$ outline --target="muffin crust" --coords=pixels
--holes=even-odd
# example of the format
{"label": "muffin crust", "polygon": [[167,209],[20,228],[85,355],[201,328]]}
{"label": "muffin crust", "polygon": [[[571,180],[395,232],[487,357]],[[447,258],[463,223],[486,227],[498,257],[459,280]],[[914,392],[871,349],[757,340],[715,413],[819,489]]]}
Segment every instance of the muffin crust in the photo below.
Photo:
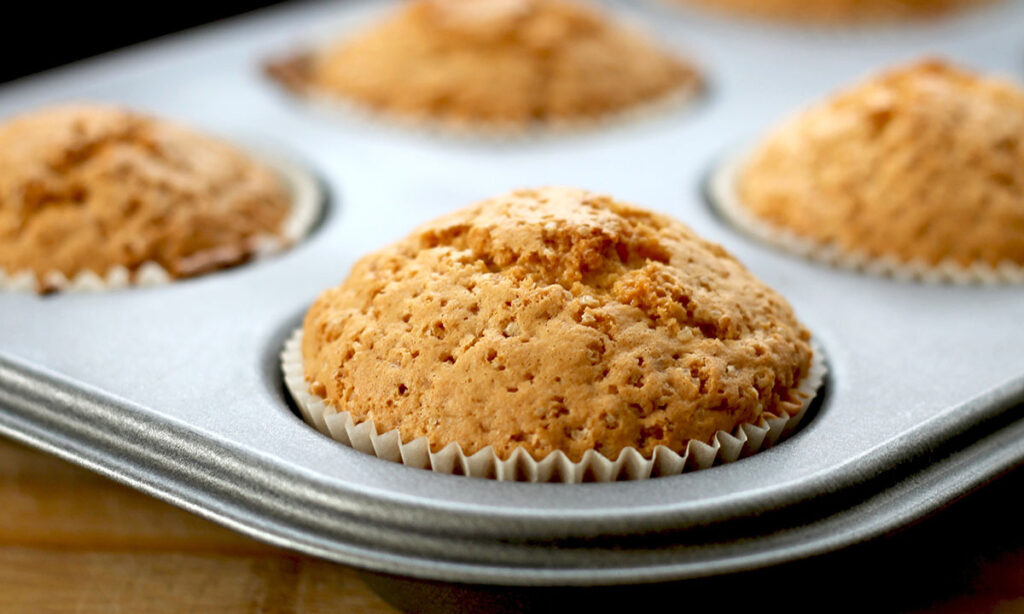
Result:
{"label": "muffin crust", "polygon": [[469,455],[489,445],[504,459],[519,445],[538,460],[559,449],[576,462],[591,448],[614,460],[624,447],[634,447],[648,458],[659,443],[681,453],[690,439],[708,442],[715,433],[768,414],[789,415],[801,407],[795,389],[810,367],[809,336],[784,300],[718,246],[702,240],[678,221],[576,189],[549,188],[514,192],[472,206],[422,226],[406,239],[360,260],[342,285],[324,292],[311,307],[304,320],[302,354],[309,391],[360,422],[372,418],[379,432],[398,428],[404,442],[426,435],[434,452],[454,441]]}
{"label": "muffin crust", "polygon": [[118,265],[132,272],[145,262],[156,262],[174,277],[190,276],[241,262],[251,256],[259,241],[278,233],[289,210],[289,195],[277,176],[226,144],[165,122],[112,107],[81,104],[48,108],[14,118],[0,125],[0,269],[12,273],[29,269],[39,278],[56,271],[70,277],[87,270],[102,276]]}
{"label": "muffin crust", "polygon": [[312,87],[391,114],[458,124],[524,127],[534,122],[591,119],[683,90],[696,88],[699,80],[695,70],[639,35],[621,27],[586,6],[565,0],[413,0],[385,21],[349,39],[343,40],[310,60],[308,78]]}
{"label": "muffin crust", "polygon": [[994,0],[779,0],[673,0],[697,4],[713,9],[765,19],[833,23],[903,19],[936,16],[975,5],[979,5]]}
{"label": "muffin crust", "polygon": [[784,124],[766,139],[739,173],[738,190],[741,204],[760,219],[810,240],[874,257],[890,257],[903,262],[921,262],[932,265],[949,260],[965,266],[980,263],[994,266],[1004,261],[1024,265],[1024,91],[1009,82],[976,75],[938,60],[926,60],[885,73],[815,106]]}

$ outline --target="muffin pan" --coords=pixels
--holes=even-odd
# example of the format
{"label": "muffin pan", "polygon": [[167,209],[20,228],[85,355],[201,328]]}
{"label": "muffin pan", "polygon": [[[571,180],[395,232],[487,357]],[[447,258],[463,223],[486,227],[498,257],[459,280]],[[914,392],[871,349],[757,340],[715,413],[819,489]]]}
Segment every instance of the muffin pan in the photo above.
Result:
{"label": "muffin pan", "polygon": [[[669,113],[581,135],[507,144],[457,140],[311,114],[264,79],[259,66],[268,54],[325,27],[343,30],[385,7],[375,1],[285,5],[10,84],[0,90],[0,116],[65,98],[115,101],[278,150],[304,162],[322,178],[330,197],[320,226],[305,241],[276,257],[165,286],[45,297],[0,293],[0,431],[265,541],[380,573],[441,582],[526,586],[622,584],[691,578],[764,566],[837,549],[911,522],[1024,461],[1024,287],[928,285],[832,269],[775,250],[720,221],[702,197],[702,181],[717,157],[758,134],[786,113],[886,64],[939,52],[970,66],[1022,76],[1024,3],[1008,2],[924,24],[827,31],[742,23],[641,3],[612,5],[671,40],[682,40],[695,51],[715,90],[695,112]],[[830,376],[822,400],[798,433],[770,450],[731,464],[673,477],[607,484],[523,484],[436,474],[373,458],[333,442],[300,421],[287,401],[279,370],[279,350],[318,291],[340,282],[358,256],[405,235],[415,224],[476,200],[520,186],[573,184],[674,215],[711,240],[720,241],[757,275],[787,298],[826,351]]]}

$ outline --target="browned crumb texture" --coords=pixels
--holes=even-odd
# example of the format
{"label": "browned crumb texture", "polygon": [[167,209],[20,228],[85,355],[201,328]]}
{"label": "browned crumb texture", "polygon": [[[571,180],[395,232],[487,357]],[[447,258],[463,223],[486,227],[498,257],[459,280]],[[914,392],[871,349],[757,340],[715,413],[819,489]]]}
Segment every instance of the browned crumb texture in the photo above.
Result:
{"label": "browned crumb texture", "polygon": [[657,98],[685,87],[696,87],[698,76],[693,68],[654,46],[645,38],[617,25],[583,5],[561,0],[413,0],[393,16],[365,32],[331,47],[307,64],[313,86],[380,110],[408,116],[460,123],[524,125],[537,121],[592,118]]}
{"label": "browned crumb texture", "polygon": [[239,262],[250,256],[257,238],[278,232],[290,208],[288,193],[276,175],[225,144],[168,123],[115,108],[96,105],[56,106],[21,116],[0,125],[0,269],[10,272],[30,270],[41,276],[56,270],[69,277],[88,270],[103,275],[118,264],[132,270],[149,261],[158,263],[174,276],[188,276]]}
{"label": "browned crumb texture", "polygon": [[677,2],[686,2],[720,10],[762,18],[801,21],[830,22],[869,21],[933,16],[943,14],[970,6],[991,2],[996,0],[673,0]]}
{"label": "browned crumb texture", "polygon": [[469,454],[491,445],[504,458],[519,445],[539,459],[558,449],[575,461],[591,448],[613,459],[627,446],[650,456],[659,443],[681,453],[690,439],[709,442],[715,432],[756,420],[763,414],[789,415],[801,406],[794,390],[810,365],[809,336],[784,300],[717,245],[703,241],[677,221],[580,190],[546,189],[516,192],[474,205],[421,227],[404,241],[361,259],[342,286],[323,292],[304,319],[303,356],[311,391],[358,421],[373,419],[380,433],[397,427],[405,442],[426,435],[434,451],[455,441]]}
{"label": "browned crumb texture", "polygon": [[949,258],[963,265],[979,262],[994,265],[1004,260],[1024,265],[1024,91],[1005,81],[978,76],[932,59],[894,70],[853,88],[805,112],[780,127],[762,144],[741,174],[738,186],[742,203],[762,219],[807,238],[876,257],[889,256],[902,261],[922,261],[933,264]]}

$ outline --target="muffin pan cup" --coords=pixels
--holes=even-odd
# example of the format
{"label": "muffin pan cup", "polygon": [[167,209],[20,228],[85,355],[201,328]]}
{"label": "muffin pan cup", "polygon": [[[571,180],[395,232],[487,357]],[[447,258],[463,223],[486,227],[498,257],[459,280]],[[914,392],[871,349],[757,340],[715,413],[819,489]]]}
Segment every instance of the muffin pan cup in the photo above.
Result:
{"label": "muffin pan cup", "polygon": [[745,207],[738,193],[736,183],[750,153],[730,157],[712,171],[707,183],[707,195],[712,206],[725,218],[739,229],[771,245],[816,262],[852,271],[891,277],[901,280],[934,283],[997,285],[1002,284],[1024,284],[1024,265],[1005,260],[996,266],[981,262],[968,266],[948,258],[933,265],[923,261],[902,261],[890,256],[874,256],[811,240],[760,219]]}
{"label": "muffin pan cup", "polygon": [[[284,156],[264,151],[249,151],[250,155],[276,172],[291,196],[291,208],[281,227],[280,234],[254,237],[252,252],[241,262],[232,266],[241,266],[248,261],[268,257],[290,247],[303,239],[311,230],[321,216],[324,197],[319,181],[301,164]],[[123,266],[115,266],[102,275],[88,270],[80,272],[70,278],[56,270],[39,276],[30,270],[18,271],[5,271],[0,267],[0,291],[42,292],[47,291],[99,292],[134,286],[151,286],[171,283],[174,279],[171,273],[157,262],[147,261],[132,271]]]}
{"label": "muffin pan cup", "polygon": [[696,73],[692,79],[657,96],[628,107],[588,117],[558,118],[522,124],[517,122],[479,121],[458,118],[440,119],[424,114],[394,112],[372,106],[328,90],[310,82],[303,73],[307,64],[343,37],[357,34],[393,14],[395,5],[377,5],[386,9],[362,12],[349,24],[338,27],[319,27],[299,44],[293,42],[264,56],[263,69],[269,79],[291,102],[327,124],[370,123],[404,132],[416,132],[423,136],[495,143],[532,141],[564,137],[652,119],[664,114],[688,112],[701,106],[708,87],[708,77],[698,59],[675,39],[660,39],[652,34],[639,19],[632,19],[633,11],[627,6],[604,12],[608,18],[622,22],[628,27],[651,39],[660,48],[691,66]]}
{"label": "muffin pan cup", "polygon": [[[32,294],[0,291],[0,431],[264,541],[423,585],[590,586],[674,581],[752,569],[830,552],[911,523],[1024,462],[1024,291],[1021,287],[934,285],[836,270],[772,248],[720,220],[700,196],[704,173],[729,143],[744,142],[793,109],[885,64],[936,51],[984,69],[1021,74],[1023,2],[1005,2],[933,25],[872,30],[868,46],[858,32],[815,36],[721,20],[676,20],[653,10],[650,27],[699,50],[718,91],[698,112],[667,116],[584,135],[512,145],[456,142],[368,126],[328,123],[298,112],[259,72],[262,58],[323,22],[344,29],[381,2],[289,4],[0,87],[0,117],[58,99],[108,99],[214,131],[282,143],[324,180],[330,199],[323,222],[306,240],[273,258],[165,285],[97,293]],[[280,373],[279,353],[317,293],[340,282],[358,257],[405,235],[416,224],[474,201],[520,186],[577,185],[676,216],[704,237],[719,242],[789,301],[823,348],[830,370],[823,392],[798,432],[772,448],[736,462],[671,477],[597,484],[530,484],[442,475],[375,458],[334,442],[304,423],[289,404]]]}
{"label": "muffin pan cup", "polygon": [[348,411],[339,412],[308,390],[301,349],[303,332],[300,327],[288,338],[281,355],[281,369],[287,391],[303,419],[329,437],[362,452],[379,458],[441,473],[508,481],[576,483],[647,479],[674,475],[735,461],[769,448],[796,430],[821,389],[827,370],[821,348],[812,343],[814,353],[810,367],[794,391],[802,402],[797,412],[780,414],[766,413],[755,422],[742,423],[731,432],[717,431],[710,442],[691,440],[681,454],[660,444],[650,458],[645,458],[635,447],[625,447],[614,459],[590,449],[575,463],[560,450],[536,460],[524,448],[516,448],[504,460],[489,446],[468,455],[457,441],[433,451],[427,438],[423,436],[405,442],[398,429],[380,432],[373,420],[356,421]]}
{"label": "muffin pan cup", "polygon": [[676,88],[663,95],[625,110],[611,112],[590,118],[574,119],[560,119],[526,125],[461,121],[439,121],[428,117],[412,116],[384,112],[343,100],[326,92],[311,90],[305,94],[295,94],[310,111],[327,122],[374,122],[394,130],[418,132],[425,136],[496,142],[509,142],[559,138],[629,123],[653,119],[662,114],[689,111],[688,106],[701,104],[703,85],[695,83]]}

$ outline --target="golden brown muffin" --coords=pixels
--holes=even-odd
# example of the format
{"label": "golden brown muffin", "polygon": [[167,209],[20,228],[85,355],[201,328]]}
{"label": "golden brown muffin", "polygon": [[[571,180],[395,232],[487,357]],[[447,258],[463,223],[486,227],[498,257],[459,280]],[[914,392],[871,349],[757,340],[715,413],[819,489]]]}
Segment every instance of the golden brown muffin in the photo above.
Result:
{"label": "golden brown muffin", "polygon": [[766,19],[833,23],[916,18],[940,15],[971,6],[989,2],[994,0],[673,0],[677,2],[686,2],[714,9]]}
{"label": "golden brown muffin", "polygon": [[617,25],[586,6],[562,0],[413,0],[390,18],[349,39],[343,40],[311,59],[307,68],[310,87],[388,113],[454,124],[503,126],[523,128],[533,123],[594,118],[698,87],[697,71],[639,35]]}
{"label": "golden brown muffin", "polygon": [[788,416],[802,407],[796,388],[812,363],[809,336],[786,302],[718,246],[701,239],[680,222],[579,189],[522,190],[483,202],[424,225],[405,240],[359,260],[343,285],[323,293],[306,313],[301,354],[310,391],[358,422],[373,418],[379,433],[397,428],[405,442],[426,435],[433,451],[457,441],[469,455],[491,444],[502,459],[520,445],[538,460],[558,449],[577,462],[591,448],[614,460],[622,449],[633,446],[648,458],[659,443],[681,453],[690,439],[709,442],[714,434],[769,414]]}
{"label": "golden brown muffin", "polygon": [[835,246],[844,251],[932,265],[948,259],[965,266],[977,263],[996,265],[1003,260],[1024,265],[1024,91],[1005,81],[978,76],[937,60],[927,60],[887,72],[807,110],[774,131],[756,151],[738,176],[739,201],[757,218],[816,242]]}
{"label": "golden brown muffin", "polygon": [[13,274],[28,269],[41,280],[55,270],[69,278],[88,270],[102,277],[117,266],[134,272],[141,264],[154,261],[175,277],[189,276],[238,263],[250,257],[260,241],[278,233],[289,211],[289,194],[277,175],[226,144],[165,122],[116,108],[96,105],[55,106],[19,116],[0,125],[0,270]]}

